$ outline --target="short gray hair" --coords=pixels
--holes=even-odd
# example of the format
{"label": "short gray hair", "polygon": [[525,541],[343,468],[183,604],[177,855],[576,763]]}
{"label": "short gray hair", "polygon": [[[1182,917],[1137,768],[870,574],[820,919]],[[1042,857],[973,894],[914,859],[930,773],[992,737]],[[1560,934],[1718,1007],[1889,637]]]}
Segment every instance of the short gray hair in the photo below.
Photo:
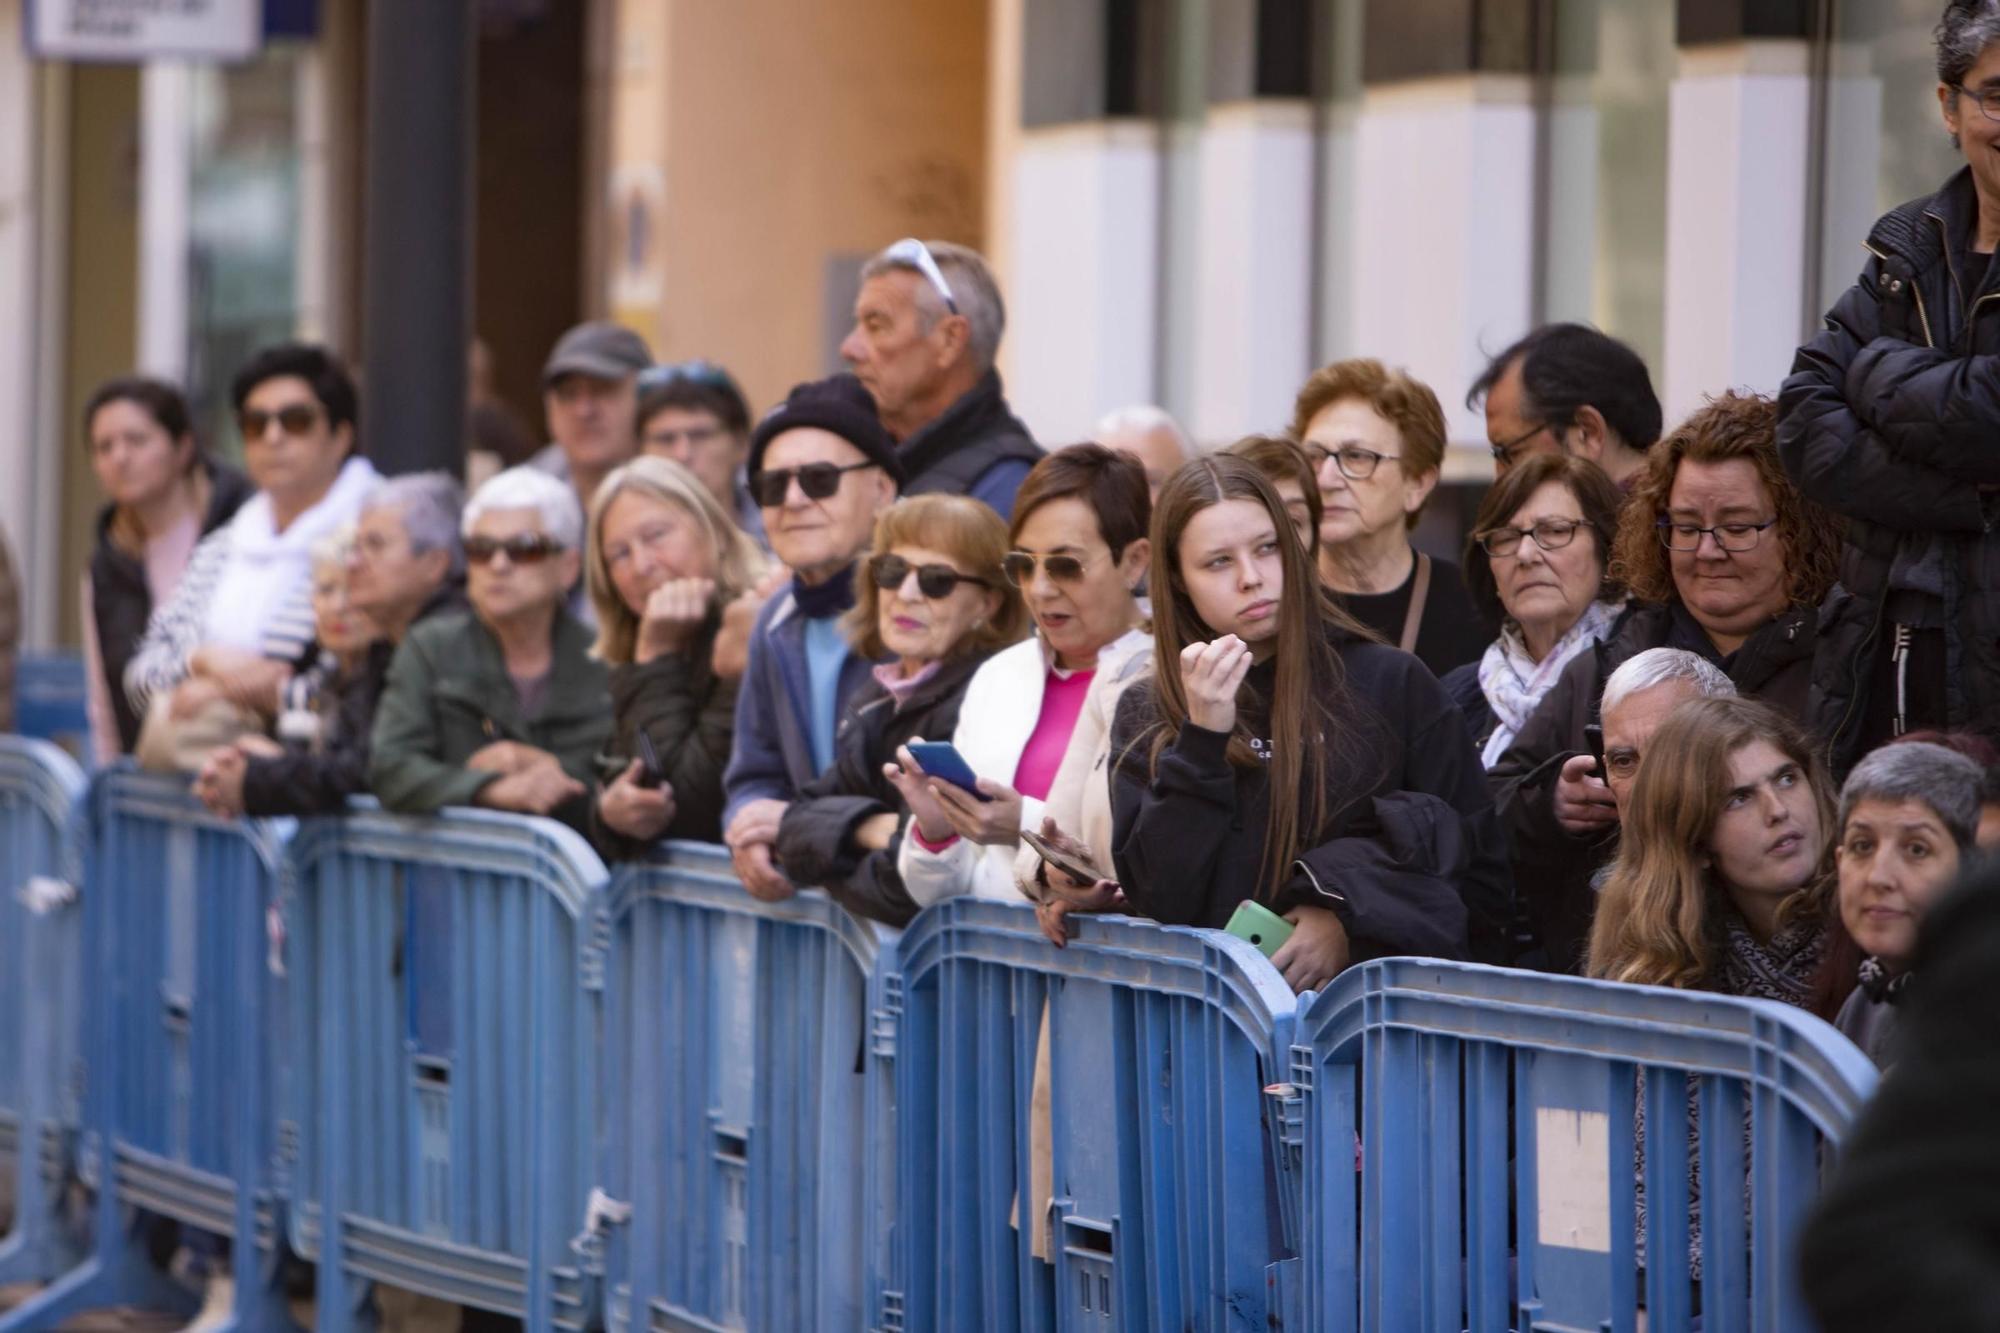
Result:
{"label": "short gray hair", "polygon": [[465,564],[460,528],[461,515],[465,505],[464,489],[449,472],[436,470],[391,477],[374,488],[361,503],[362,514],[384,509],[395,509],[414,554],[443,550],[449,556],[449,577],[456,579],[463,576]]}
{"label": "short gray hair", "polygon": [[506,469],[481,485],[465,506],[461,524],[461,535],[470,536],[479,520],[489,512],[509,510],[533,510],[538,513],[542,532],[568,550],[581,550],[585,518],[572,486],[529,464]]}
{"label": "short gray hair", "polygon": [[[1946,9],[1934,32],[1937,77],[1946,90],[1949,103],[1956,110],[1963,81],[1987,47],[2000,40],[2000,0],[1954,0]],[[1954,133],[1952,140],[1954,148],[1959,148],[1959,137]]]}
{"label": "short gray hair", "polygon": [[[985,259],[973,249],[948,242],[930,240],[924,243],[940,269],[961,315],[969,324],[969,349],[976,367],[982,374],[993,366],[1005,328],[1005,307],[998,286]],[[949,312],[928,279],[916,283],[916,300],[926,332]],[[893,246],[869,259],[861,269],[863,282],[891,271],[923,272],[913,261],[892,255]]]}
{"label": "short gray hair", "polygon": [[1932,742],[1887,743],[1864,757],[1854,768],[1841,789],[1837,822],[1843,831],[1855,806],[1868,799],[1897,804],[1907,801],[1918,802],[1935,813],[1962,852],[1973,848],[1980,815],[1984,770],[1970,758]]}
{"label": "short gray hair", "polygon": [[1095,437],[1101,441],[1103,437],[1125,434],[1165,434],[1176,442],[1185,456],[1193,456],[1194,449],[1186,433],[1171,413],[1159,406],[1148,404],[1136,404],[1117,409],[1104,415],[1095,426]]}
{"label": "short gray hair", "polygon": [[1601,698],[1599,712],[1601,716],[1640,692],[1672,682],[1681,682],[1690,686],[1697,697],[1725,698],[1738,696],[1738,689],[1723,671],[1699,655],[1686,650],[1662,647],[1641,651],[1614,670],[1606,682]]}

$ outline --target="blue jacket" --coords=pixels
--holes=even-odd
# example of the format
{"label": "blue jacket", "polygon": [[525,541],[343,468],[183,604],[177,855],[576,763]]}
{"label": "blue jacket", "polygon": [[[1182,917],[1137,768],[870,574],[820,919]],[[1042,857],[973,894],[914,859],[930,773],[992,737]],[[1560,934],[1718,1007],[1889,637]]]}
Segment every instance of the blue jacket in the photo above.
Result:
{"label": "blue jacket", "polygon": [[[747,664],[736,700],[734,747],[725,774],[724,828],[745,804],[760,799],[794,800],[802,787],[818,776],[811,744],[809,677],[805,644],[807,618],[800,612],[789,587],[770,600],[761,611],[750,640]],[[858,691],[872,679],[870,664],[850,653],[842,666],[835,716],[843,716]]]}

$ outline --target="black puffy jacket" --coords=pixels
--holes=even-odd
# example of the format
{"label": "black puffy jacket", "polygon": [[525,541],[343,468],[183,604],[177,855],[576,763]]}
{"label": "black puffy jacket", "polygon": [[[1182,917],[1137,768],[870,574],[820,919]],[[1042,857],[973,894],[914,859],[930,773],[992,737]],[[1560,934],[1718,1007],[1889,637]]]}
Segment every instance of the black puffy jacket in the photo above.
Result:
{"label": "black puffy jacket", "polygon": [[2000,374],[2000,268],[1967,251],[1978,210],[1968,168],[1935,195],[1903,205],[1878,220],[1865,245],[1871,255],[1859,280],[1828,312],[1825,330],[1800,349],[1781,393],[1778,444],[1788,470],[1805,494],[1850,520],[1840,582],[1854,597],[1839,622],[1825,627],[1814,673],[1813,729],[1829,740],[1835,768],[1845,771],[1865,741],[1859,724],[1874,688],[1892,572],[1899,554],[1909,557],[1940,538],[1948,725],[1994,732],[2000,725]]}

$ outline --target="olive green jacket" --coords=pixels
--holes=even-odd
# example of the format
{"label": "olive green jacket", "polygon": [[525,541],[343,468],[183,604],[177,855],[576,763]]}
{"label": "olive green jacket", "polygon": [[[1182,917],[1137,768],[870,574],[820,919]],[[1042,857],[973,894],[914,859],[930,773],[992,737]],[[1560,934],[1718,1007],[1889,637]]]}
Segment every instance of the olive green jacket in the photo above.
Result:
{"label": "olive green jacket", "polygon": [[386,809],[425,814],[450,805],[471,805],[481,789],[499,775],[462,767],[470,756],[490,742],[510,739],[554,753],[566,772],[593,790],[557,811],[556,816],[582,830],[595,795],[596,759],[610,735],[612,719],[606,666],[589,656],[591,632],[564,611],[554,622],[551,676],[541,712],[533,718],[523,718],[498,640],[469,611],[437,617],[415,624],[396,651],[373,724],[369,774],[370,787]]}

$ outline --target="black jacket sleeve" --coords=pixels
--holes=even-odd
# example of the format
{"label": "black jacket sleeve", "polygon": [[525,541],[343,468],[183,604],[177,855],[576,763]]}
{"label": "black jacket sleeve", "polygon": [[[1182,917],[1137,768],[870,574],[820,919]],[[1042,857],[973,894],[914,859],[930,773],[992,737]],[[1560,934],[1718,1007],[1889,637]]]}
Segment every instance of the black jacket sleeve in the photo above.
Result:
{"label": "black jacket sleeve", "polygon": [[880,798],[875,755],[880,746],[866,715],[855,718],[841,738],[834,765],[806,786],[786,810],[780,824],[775,852],[783,872],[797,886],[817,886],[855,914],[901,927],[916,915],[917,906],[902,884],[896,865],[903,827],[883,851],[863,851],[853,839],[858,826],[879,813],[903,813]]}
{"label": "black jacket sleeve", "polygon": [[1187,723],[1177,738],[1161,752],[1157,772],[1148,779],[1148,745],[1131,743],[1153,706],[1150,690],[1132,689],[1121,698],[1113,732],[1112,753],[1120,759],[1111,777],[1115,868],[1120,884],[1139,913],[1167,924],[1209,924],[1218,917],[1211,899],[1222,876],[1221,856],[1238,818],[1238,773],[1226,758],[1229,736]]}
{"label": "black jacket sleeve", "polygon": [[[648,663],[620,665],[609,673],[616,734],[621,740],[619,771],[638,753],[633,737],[642,730],[649,739],[674,802],[674,817],[664,837],[711,842],[720,840],[723,802],[723,776],[729,761],[737,693],[737,683],[718,679],[706,669],[706,645],[692,653],[664,655]],[[612,857],[624,859],[642,854],[646,846],[603,825],[593,802],[590,829],[599,846]]]}
{"label": "black jacket sleeve", "polygon": [[1899,1037],[1903,1052],[1862,1119],[1804,1235],[1801,1251],[1805,1293],[1825,1333],[1871,1333],[1884,1329],[2000,1330],[2000,1153],[1994,1149],[1994,1129],[2000,1118],[2000,959],[2000,870],[1989,869],[1938,905],[1925,925],[1915,971],[1917,982]]}
{"label": "black jacket sleeve", "polygon": [[1861,351],[1881,336],[1880,261],[1871,260],[1857,284],[1841,297],[1826,318],[1826,328],[1800,349],[1781,391],[1778,446],[1788,472],[1807,497],[1839,513],[1898,531],[1980,531],[1983,522],[1976,493],[1951,477],[1917,460],[1897,456],[1878,430],[1849,399],[1849,373]]}
{"label": "black jacket sleeve", "polygon": [[350,796],[368,790],[369,743],[375,709],[382,687],[381,675],[364,669],[339,684],[333,725],[321,751],[299,751],[269,758],[254,758],[246,764],[243,785],[244,813],[253,817],[322,815],[342,813]]}
{"label": "black jacket sleeve", "polygon": [[1992,447],[1994,433],[2000,428],[2000,357],[1989,355],[1958,356],[1884,336],[1863,347],[1851,365],[1848,378],[1849,399],[1861,419],[1872,424],[1896,457],[1909,463],[1929,467],[1957,481],[1974,484],[2000,483],[2000,451]]}
{"label": "black jacket sleeve", "polygon": [[1470,951],[1469,916],[1460,886],[1473,872],[1474,824],[1435,794],[1398,792],[1372,799],[1368,814],[1345,836],[1309,850],[1298,860],[1293,877],[1281,889],[1281,900],[1289,905],[1310,904],[1332,908],[1346,929],[1353,962],[1399,954],[1463,960]]}

